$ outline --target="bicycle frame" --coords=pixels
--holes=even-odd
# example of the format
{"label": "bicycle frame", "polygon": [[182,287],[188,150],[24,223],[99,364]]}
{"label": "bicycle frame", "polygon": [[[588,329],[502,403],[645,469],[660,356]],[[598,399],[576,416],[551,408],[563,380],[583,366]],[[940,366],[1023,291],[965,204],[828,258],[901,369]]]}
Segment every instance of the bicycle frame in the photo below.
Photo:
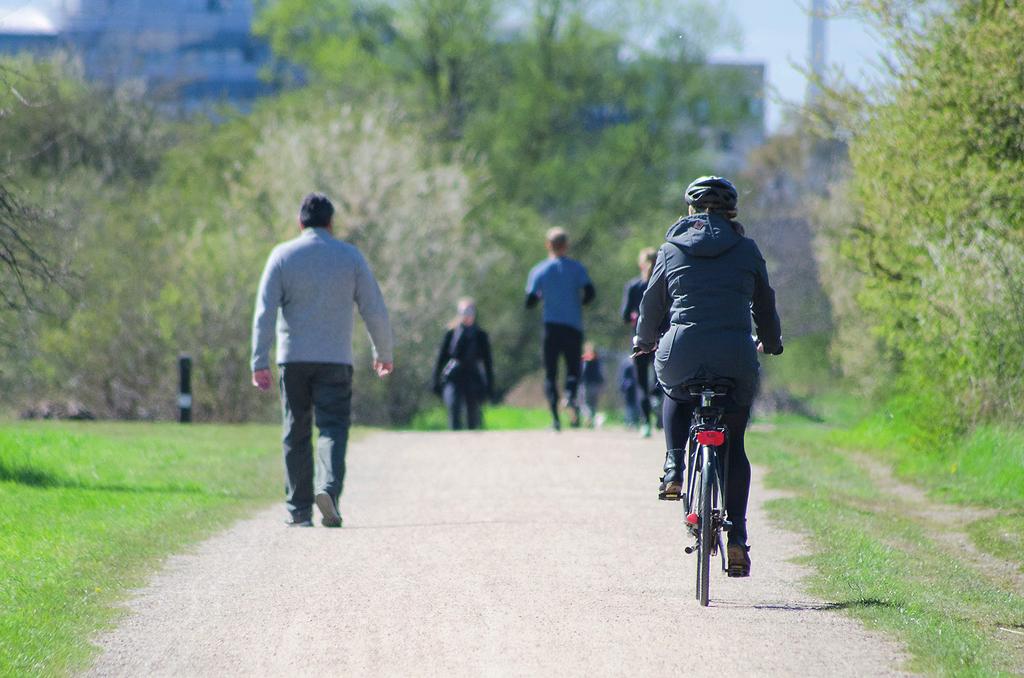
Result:
{"label": "bicycle frame", "polygon": [[[722,422],[724,408],[714,402],[726,394],[705,387],[699,392],[700,405],[694,409],[687,443],[686,522],[689,531],[696,541],[696,546],[685,549],[688,554],[697,551],[699,555],[707,551],[707,557],[698,557],[697,576],[697,597],[703,605],[707,605],[709,584],[702,560],[710,564],[710,556],[719,553],[723,572],[727,570],[725,555],[720,532],[731,527],[725,517],[726,494],[728,466],[728,431]],[[710,516],[699,515],[697,523],[690,521],[701,511],[699,490],[704,474],[710,472],[711,477]],[[705,530],[702,521],[711,520],[710,530]],[[702,545],[702,539],[709,537],[710,543]]]}

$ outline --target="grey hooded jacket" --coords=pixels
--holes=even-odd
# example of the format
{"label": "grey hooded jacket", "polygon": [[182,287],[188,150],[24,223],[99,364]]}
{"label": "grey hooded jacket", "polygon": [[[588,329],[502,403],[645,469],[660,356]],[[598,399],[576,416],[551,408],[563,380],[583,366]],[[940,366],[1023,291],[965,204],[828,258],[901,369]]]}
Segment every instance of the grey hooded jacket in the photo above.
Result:
{"label": "grey hooded jacket", "polygon": [[[721,377],[732,379],[737,385],[732,395],[738,406],[749,406],[756,392],[759,365],[754,341],[751,335],[751,315],[759,338],[768,354],[782,351],[781,327],[775,304],[775,294],[769,283],[765,261],[754,241],[741,235],[731,221],[717,214],[698,214],[680,219],[669,230],[659,251],[649,284],[641,302],[636,344],[642,348],[652,348],[656,343],[655,368],[660,383],[671,397],[683,399],[688,396],[680,386],[693,379]],[[667,314],[670,325],[668,331],[659,338],[659,328]]]}

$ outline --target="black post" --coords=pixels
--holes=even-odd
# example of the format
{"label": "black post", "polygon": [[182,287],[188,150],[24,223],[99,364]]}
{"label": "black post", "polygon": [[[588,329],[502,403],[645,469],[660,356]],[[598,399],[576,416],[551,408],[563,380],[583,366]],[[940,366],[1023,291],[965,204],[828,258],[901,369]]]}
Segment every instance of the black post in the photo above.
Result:
{"label": "black post", "polygon": [[178,397],[179,415],[179,423],[189,423],[192,419],[192,398],[191,375],[192,359],[190,355],[182,353],[179,357],[179,393]]}

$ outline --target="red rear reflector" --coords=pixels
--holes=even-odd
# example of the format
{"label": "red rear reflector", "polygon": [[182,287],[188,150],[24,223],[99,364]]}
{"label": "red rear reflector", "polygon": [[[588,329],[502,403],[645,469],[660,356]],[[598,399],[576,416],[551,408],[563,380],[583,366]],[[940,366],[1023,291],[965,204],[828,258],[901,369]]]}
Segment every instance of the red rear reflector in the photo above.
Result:
{"label": "red rear reflector", "polygon": [[697,513],[691,513],[686,516],[686,522],[691,525],[697,525],[699,520]]}
{"label": "red rear reflector", "polygon": [[721,431],[715,430],[699,431],[696,435],[697,442],[702,445],[719,446],[723,445],[725,441],[725,434]]}

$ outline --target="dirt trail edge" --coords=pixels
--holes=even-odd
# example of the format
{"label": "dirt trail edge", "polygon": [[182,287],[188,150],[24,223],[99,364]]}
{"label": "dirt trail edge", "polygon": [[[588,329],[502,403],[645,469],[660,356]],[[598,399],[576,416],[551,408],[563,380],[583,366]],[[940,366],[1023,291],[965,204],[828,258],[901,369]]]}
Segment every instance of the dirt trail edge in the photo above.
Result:
{"label": "dirt trail edge", "polygon": [[96,640],[102,651],[89,675],[225,675],[474,676],[803,675],[898,675],[907,658],[896,645],[802,592],[800,581],[806,570],[790,562],[804,548],[799,538],[768,524],[761,504],[767,497],[756,470],[749,518],[754,575],[748,579],[712,578],[712,608],[700,608],[694,598],[694,557],[684,555],[680,505],[654,499],[662,454],[659,444],[622,433],[491,433],[475,434],[378,434],[357,442],[350,451],[343,530],[285,528],[280,505],[241,522],[184,554],[170,558],[146,588],[136,593],[119,627]]}

